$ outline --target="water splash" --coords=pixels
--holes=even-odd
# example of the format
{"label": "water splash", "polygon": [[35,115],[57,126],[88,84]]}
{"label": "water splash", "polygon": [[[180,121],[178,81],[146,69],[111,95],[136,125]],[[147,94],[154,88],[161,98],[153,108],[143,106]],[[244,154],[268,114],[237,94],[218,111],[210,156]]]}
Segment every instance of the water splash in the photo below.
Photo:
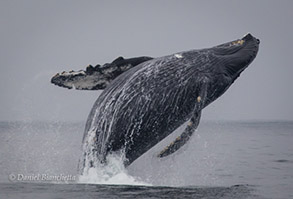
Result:
{"label": "water splash", "polygon": [[[88,132],[84,138],[83,143],[83,153],[79,163],[79,169],[80,175],[78,178],[77,183],[96,184],[114,184],[135,185],[139,185],[150,186],[151,184],[141,181],[141,180],[129,175],[124,165],[125,159],[125,153],[123,149],[119,151],[108,153],[105,160],[101,162],[104,158],[103,153],[106,148],[105,142],[103,138],[97,139],[96,132],[97,127],[93,126]],[[97,145],[102,146],[97,149]],[[104,134],[101,134],[102,137]]]}
{"label": "water splash", "polygon": [[84,170],[83,174],[79,176],[77,181],[78,183],[93,184],[117,184],[132,185],[136,185],[151,186],[151,184],[141,181],[141,180],[129,175],[127,172],[126,168],[124,166],[123,161],[124,157],[122,155],[116,154],[109,154],[107,157],[107,165],[104,165],[100,164],[99,166],[95,167],[88,168]]}

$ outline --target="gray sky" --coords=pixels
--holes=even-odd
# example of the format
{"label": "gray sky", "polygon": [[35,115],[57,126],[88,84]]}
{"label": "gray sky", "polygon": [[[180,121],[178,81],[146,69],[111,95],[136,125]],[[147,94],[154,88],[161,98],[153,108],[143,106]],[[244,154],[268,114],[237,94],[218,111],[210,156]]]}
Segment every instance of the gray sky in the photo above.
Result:
{"label": "gray sky", "polygon": [[48,1],[36,0],[17,1],[13,0],[0,0],[0,90],[1,94],[0,103],[0,120],[24,120],[85,121],[92,106],[100,92],[94,91],[77,91],[64,89],[50,84],[50,78],[56,73],[65,70],[79,70],[89,64],[94,64],[109,62],[121,55],[127,57],[146,55],[151,56],[161,56],[185,50],[209,47],[238,38],[249,32],[261,40],[260,50],[257,58],[225,94],[204,110],[202,119],[209,120],[293,120],[293,95],[292,82],[293,68],[292,64],[293,28],[292,24],[293,14],[293,1],[288,0],[228,1],[161,1],[92,1],[52,0]]}

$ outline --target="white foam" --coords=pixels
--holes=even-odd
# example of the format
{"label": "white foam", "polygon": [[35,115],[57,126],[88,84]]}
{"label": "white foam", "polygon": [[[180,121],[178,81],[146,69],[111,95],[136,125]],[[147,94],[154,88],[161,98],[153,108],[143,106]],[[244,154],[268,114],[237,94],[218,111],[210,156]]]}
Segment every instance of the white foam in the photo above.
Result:
{"label": "white foam", "polygon": [[129,175],[123,164],[123,157],[115,154],[112,154],[107,157],[107,165],[101,165],[97,167],[88,168],[84,170],[83,175],[78,176],[78,183],[91,184],[111,184],[136,185],[151,186],[151,184],[147,183],[135,178],[135,177]]}

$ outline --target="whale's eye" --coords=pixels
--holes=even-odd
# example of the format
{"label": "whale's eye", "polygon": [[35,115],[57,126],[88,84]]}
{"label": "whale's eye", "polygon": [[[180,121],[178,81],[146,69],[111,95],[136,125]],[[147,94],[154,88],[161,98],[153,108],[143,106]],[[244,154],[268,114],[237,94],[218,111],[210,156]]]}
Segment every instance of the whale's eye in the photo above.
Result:
{"label": "whale's eye", "polygon": [[242,45],[244,42],[244,40],[239,40],[231,42],[230,46],[238,45]]}

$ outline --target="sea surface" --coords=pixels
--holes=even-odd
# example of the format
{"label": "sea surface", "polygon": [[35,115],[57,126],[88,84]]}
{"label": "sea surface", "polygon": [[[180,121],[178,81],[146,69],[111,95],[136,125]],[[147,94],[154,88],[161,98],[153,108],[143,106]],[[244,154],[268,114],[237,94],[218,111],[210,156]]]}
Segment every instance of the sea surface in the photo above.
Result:
{"label": "sea surface", "polygon": [[241,198],[261,199],[259,198],[286,199],[293,198],[293,122],[278,121],[274,122],[241,121],[229,122],[202,121],[199,127],[187,144],[175,153],[165,158],[159,159],[156,155],[179,135],[185,127],[181,127],[134,162],[129,168],[124,168],[119,160],[114,158],[110,166],[87,176],[79,176],[77,167],[81,154],[81,143],[85,122],[0,122],[0,198],[7,199],[25,198],[29,199],[40,198],[127,198],[199,198],[212,199],[219,198],[224,199]]}

